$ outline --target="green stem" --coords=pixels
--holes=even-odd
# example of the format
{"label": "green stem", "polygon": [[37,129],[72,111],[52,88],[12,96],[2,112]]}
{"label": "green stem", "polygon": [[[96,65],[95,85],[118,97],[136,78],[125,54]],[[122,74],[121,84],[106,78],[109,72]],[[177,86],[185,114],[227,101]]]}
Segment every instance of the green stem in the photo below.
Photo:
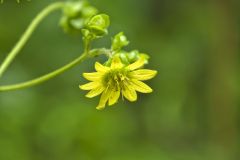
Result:
{"label": "green stem", "polygon": [[46,7],[43,11],[39,13],[36,17],[31,23],[20,39],[8,55],[3,62],[0,67],[0,78],[1,78],[3,74],[6,70],[10,64],[19,52],[23,47],[34,31],[41,21],[52,12],[56,10],[61,9],[64,5],[64,3],[62,2],[56,2]]}
{"label": "green stem", "polygon": [[79,57],[74,60],[66,65],[52,72],[38,78],[25,82],[17,84],[12,85],[0,86],[0,92],[7,91],[16,90],[31,87],[39,84],[51,79],[75,66],[84,60],[88,57],[88,53],[84,53]]}

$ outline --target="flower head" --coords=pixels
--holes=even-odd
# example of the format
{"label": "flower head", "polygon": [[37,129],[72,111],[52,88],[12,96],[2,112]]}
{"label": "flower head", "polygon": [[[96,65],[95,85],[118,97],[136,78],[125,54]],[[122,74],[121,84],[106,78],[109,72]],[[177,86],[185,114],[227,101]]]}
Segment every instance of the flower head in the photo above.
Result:
{"label": "flower head", "polygon": [[136,91],[143,93],[151,93],[152,89],[146,84],[141,81],[149,80],[154,77],[157,73],[157,71],[145,69],[139,69],[145,64],[145,59],[141,57],[135,62],[127,66],[123,64],[118,56],[115,56],[112,60],[111,66],[107,67],[97,62],[95,64],[95,68],[97,72],[89,73],[84,73],[83,76],[88,80],[92,82],[79,86],[81,90],[90,90],[85,97],[92,98],[101,94],[100,102],[97,107],[98,110],[105,109],[106,103],[110,106],[118,102],[120,95],[125,98],[132,102],[137,100],[137,95]]}

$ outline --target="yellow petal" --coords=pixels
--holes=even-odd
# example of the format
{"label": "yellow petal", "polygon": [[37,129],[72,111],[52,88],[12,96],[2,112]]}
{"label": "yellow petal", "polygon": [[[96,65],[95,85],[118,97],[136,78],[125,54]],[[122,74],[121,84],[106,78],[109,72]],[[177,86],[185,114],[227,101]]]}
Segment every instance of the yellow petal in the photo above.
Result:
{"label": "yellow petal", "polygon": [[104,66],[98,62],[97,63],[96,61],[95,66],[96,71],[105,73],[105,72],[109,71],[110,68],[105,66]]}
{"label": "yellow petal", "polygon": [[94,89],[93,89],[89,92],[87,93],[86,97],[91,98],[92,98],[99,95],[103,92],[105,88],[103,86],[99,86],[101,87],[98,87]]}
{"label": "yellow petal", "polygon": [[96,109],[101,110],[105,108],[106,103],[108,100],[111,93],[111,89],[110,91],[109,86],[106,90],[105,88],[105,91],[102,93],[99,104],[98,105],[96,108]]}
{"label": "yellow petal", "polygon": [[88,80],[91,81],[97,81],[101,80],[101,78],[103,74],[102,74],[99,72],[94,72],[92,73],[83,73],[83,77]]}
{"label": "yellow petal", "polygon": [[83,90],[91,90],[95,88],[99,87],[100,83],[98,82],[92,82],[82,85],[80,85],[79,88]]}
{"label": "yellow petal", "polygon": [[113,90],[109,98],[109,103],[108,101],[109,106],[113,105],[113,104],[117,103],[118,100],[120,96],[120,90]]}
{"label": "yellow petal", "polygon": [[132,79],[132,84],[131,84],[136,91],[143,93],[151,93],[153,91],[149,86],[142,82],[137,80]]}
{"label": "yellow petal", "polygon": [[111,69],[119,69],[123,67],[124,66],[121,61],[119,57],[115,56],[112,61],[111,65]]}
{"label": "yellow petal", "polygon": [[136,92],[129,84],[125,84],[123,90],[122,88],[122,93],[124,96],[126,98],[130,101],[132,102],[137,100],[137,96]]}
{"label": "yellow petal", "polygon": [[135,79],[140,80],[147,80],[151,79],[156,76],[157,72],[158,71],[145,69],[140,69],[138,70],[137,70],[130,72],[130,76]]}
{"label": "yellow petal", "polygon": [[144,57],[140,57],[137,61],[127,66],[128,69],[130,70],[134,70],[139,68],[143,66],[145,62],[145,61]]}

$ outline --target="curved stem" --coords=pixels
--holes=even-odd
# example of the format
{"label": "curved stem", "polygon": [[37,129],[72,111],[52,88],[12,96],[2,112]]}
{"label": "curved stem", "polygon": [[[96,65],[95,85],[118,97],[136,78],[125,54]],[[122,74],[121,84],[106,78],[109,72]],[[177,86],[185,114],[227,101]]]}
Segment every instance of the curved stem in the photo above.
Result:
{"label": "curved stem", "polygon": [[17,84],[12,85],[0,86],[0,92],[6,91],[15,90],[26,88],[37,85],[38,84],[42,83],[53,78],[70,69],[78,64],[84,60],[88,57],[88,53],[84,53],[79,57],[74,60],[66,65],[50,73],[35,79],[25,82]]}
{"label": "curved stem", "polygon": [[3,62],[0,67],[0,79],[1,77],[7,68],[19,52],[21,50],[36,28],[43,19],[52,12],[58,9],[61,9],[64,5],[64,3],[62,2],[56,2],[46,7],[43,11],[39,13],[36,17],[31,23],[20,39],[8,55]]}

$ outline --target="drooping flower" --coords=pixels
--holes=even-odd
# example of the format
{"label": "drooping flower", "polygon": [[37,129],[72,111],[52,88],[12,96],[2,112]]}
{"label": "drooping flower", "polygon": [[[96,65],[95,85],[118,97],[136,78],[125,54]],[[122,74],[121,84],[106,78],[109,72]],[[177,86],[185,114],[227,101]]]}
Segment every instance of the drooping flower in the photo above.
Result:
{"label": "drooping flower", "polygon": [[83,90],[90,90],[85,97],[92,98],[101,94],[100,102],[97,107],[98,110],[104,109],[107,102],[109,106],[113,105],[118,102],[120,95],[125,98],[132,102],[137,100],[137,95],[136,91],[143,93],[151,93],[153,90],[146,84],[141,81],[149,80],[154,77],[158,72],[154,70],[144,69],[139,69],[145,64],[145,58],[140,58],[135,62],[127,66],[122,63],[119,57],[115,56],[113,59],[110,67],[105,66],[97,62],[95,64],[95,68],[97,72],[89,73],[84,73],[83,76],[88,80],[92,82],[78,86]]}

